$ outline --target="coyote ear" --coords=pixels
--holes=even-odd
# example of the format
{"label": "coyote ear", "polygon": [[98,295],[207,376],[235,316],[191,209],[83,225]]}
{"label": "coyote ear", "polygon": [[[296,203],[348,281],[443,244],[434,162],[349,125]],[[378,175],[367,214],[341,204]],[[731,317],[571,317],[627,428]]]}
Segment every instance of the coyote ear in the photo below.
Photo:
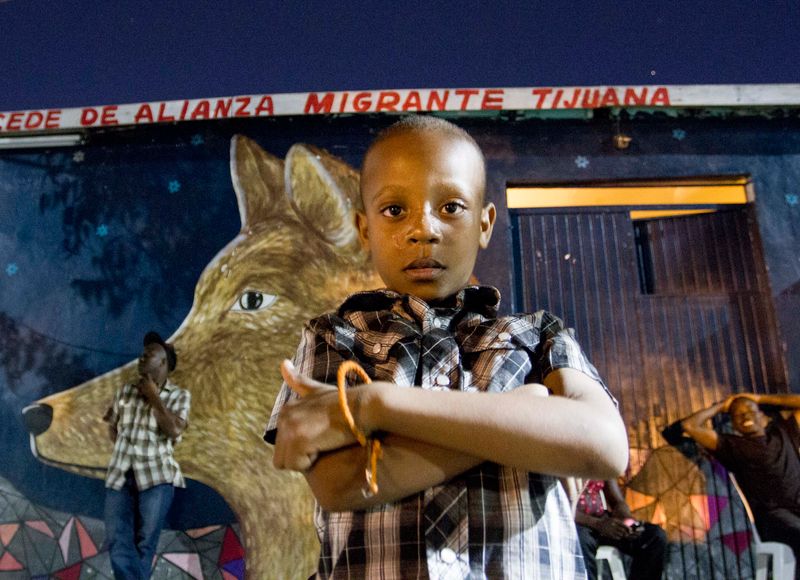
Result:
{"label": "coyote ear", "polygon": [[302,144],[294,144],[286,155],[285,180],[287,194],[297,214],[324,239],[341,250],[348,250],[352,253],[358,253],[360,249],[355,221],[355,213],[360,207],[359,180],[358,173],[343,161],[318,148]]}
{"label": "coyote ear", "polygon": [[231,140],[230,155],[230,167],[233,186],[236,194],[243,231],[256,226],[274,213],[287,210],[284,186],[284,165],[283,161],[265,152],[260,146],[250,139],[241,135],[234,135]]}

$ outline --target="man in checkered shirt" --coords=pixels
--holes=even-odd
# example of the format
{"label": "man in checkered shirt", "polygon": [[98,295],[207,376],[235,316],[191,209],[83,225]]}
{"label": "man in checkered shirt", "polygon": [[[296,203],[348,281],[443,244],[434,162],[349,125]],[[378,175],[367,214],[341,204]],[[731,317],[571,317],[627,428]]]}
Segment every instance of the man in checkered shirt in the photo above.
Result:
{"label": "man in checkered shirt", "polygon": [[[368,151],[362,166],[361,191],[364,209],[357,217],[358,232],[387,288],[353,295],[336,311],[306,324],[294,363],[283,362],[284,384],[264,437],[275,444],[274,466],[303,472],[318,502],[316,521],[322,546],[318,569],[319,578],[539,578],[574,579],[586,576],[568,500],[558,481],[558,476],[616,477],[627,464],[627,436],[613,400],[571,334],[556,317],[544,312],[497,318],[498,293],[494,288],[467,286],[479,250],[488,244],[496,214],[493,204],[484,202],[485,173],[483,155],[467,133],[443,120],[419,117],[401,121],[379,135]],[[364,493],[365,453],[341,414],[334,382],[340,363],[356,359],[374,382],[348,387],[348,397],[358,430],[382,441],[377,494]]]}
{"label": "man in checkered shirt", "polygon": [[114,447],[106,478],[106,497],[105,514],[106,530],[113,572],[117,579],[150,579],[152,561],[163,525],[173,498],[175,487],[186,487],[180,468],[173,455],[173,450],[187,424],[191,398],[189,391],[179,388],[168,379],[168,374],[176,368],[177,358],[174,348],[154,332],[148,332],[143,339],[143,350],[138,362],[139,379],[136,383],[124,385],[117,390],[112,404],[104,418],[109,424],[109,432]]}

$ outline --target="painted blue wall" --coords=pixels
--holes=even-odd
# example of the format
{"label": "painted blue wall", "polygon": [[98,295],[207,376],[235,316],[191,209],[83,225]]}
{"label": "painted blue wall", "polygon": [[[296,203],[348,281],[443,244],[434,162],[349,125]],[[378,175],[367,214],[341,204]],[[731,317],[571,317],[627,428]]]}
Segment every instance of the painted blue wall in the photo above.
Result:
{"label": "painted blue wall", "polygon": [[[30,453],[19,411],[32,401],[84,381],[128,361],[139,352],[139,338],[150,327],[172,334],[190,308],[196,279],[206,264],[238,231],[239,219],[229,173],[229,139],[238,132],[249,136],[274,155],[282,157],[293,143],[303,142],[322,147],[357,167],[369,140],[379,128],[394,120],[389,115],[258,119],[148,127],[91,134],[87,146],[47,151],[0,151],[0,447],[5,452],[0,474],[35,503],[74,513],[102,514],[102,483],[41,465]],[[511,309],[511,242],[505,196],[506,184],[711,175],[749,175],[753,182],[757,218],[792,389],[800,392],[800,238],[800,119],[796,111],[774,111],[755,114],[675,110],[622,116],[618,127],[634,138],[628,150],[618,151],[610,143],[618,122],[600,110],[591,117],[526,118],[509,115],[455,117],[456,121],[473,133],[486,153],[489,173],[488,196],[501,210],[491,247],[479,257],[477,276],[502,290],[505,310]],[[233,516],[219,495],[194,483],[178,500],[171,524],[180,528],[232,521]]]}
{"label": "painted blue wall", "polygon": [[[505,208],[504,191],[507,183],[579,182],[641,178],[673,178],[709,175],[744,175],[751,179],[755,196],[755,209],[773,298],[785,352],[790,388],[800,392],[800,323],[796,314],[800,309],[800,202],[800,123],[796,112],[776,111],[748,116],[723,112],[697,111],[640,113],[631,119],[624,113],[619,128],[634,139],[625,151],[614,149],[611,140],[618,123],[605,115],[583,120],[532,119],[511,123],[497,122],[476,130],[489,162],[490,192],[496,203]],[[511,246],[507,211],[500,211],[493,245],[479,263],[490,272],[489,278],[509,296],[512,286],[507,265]]]}

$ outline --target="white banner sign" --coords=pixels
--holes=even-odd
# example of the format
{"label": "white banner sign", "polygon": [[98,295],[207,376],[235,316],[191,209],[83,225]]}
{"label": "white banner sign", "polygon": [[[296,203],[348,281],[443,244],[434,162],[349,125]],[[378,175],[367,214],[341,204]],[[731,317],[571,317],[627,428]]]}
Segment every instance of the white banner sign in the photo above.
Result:
{"label": "white banner sign", "polygon": [[691,107],[800,106],[800,84],[778,85],[709,85],[569,87],[376,90],[249,95],[230,97],[93,106],[74,108],[0,112],[0,134],[7,134],[180,122],[185,121],[253,117],[350,113],[399,113],[451,111],[555,110],[609,108],[614,107]]}

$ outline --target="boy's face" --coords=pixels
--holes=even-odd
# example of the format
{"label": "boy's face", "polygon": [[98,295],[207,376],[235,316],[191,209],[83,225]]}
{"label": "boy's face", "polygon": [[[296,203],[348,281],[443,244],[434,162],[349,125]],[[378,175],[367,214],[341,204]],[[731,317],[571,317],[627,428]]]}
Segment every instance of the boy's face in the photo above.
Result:
{"label": "boy's face", "polygon": [[373,148],[365,161],[361,177],[361,189],[365,211],[356,217],[361,241],[371,254],[372,263],[388,288],[402,294],[411,294],[428,301],[444,298],[457,292],[467,284],[473,269],[479,248],[485,248],[489,242],[496,213],[493,204],[483,205],[484,171],[481,157],[471,144],[454,137],[437,133],[405,132],[388,138]]}

